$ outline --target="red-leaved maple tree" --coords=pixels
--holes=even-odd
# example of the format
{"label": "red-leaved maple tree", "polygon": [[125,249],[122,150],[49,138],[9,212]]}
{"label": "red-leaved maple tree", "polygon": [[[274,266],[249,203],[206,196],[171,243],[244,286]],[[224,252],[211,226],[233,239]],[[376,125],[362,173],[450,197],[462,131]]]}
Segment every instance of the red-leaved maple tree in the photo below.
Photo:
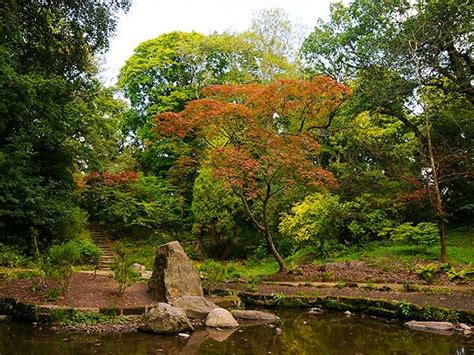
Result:
{"label": "red-leaved maple tree", "polygon": [[268,85],[251,84],[247,85],[225,85],[211,86],[203,91],[204,98],[190,102],[180,113],[168,112],[158,115],[155,120],[157,132],[161,135],[185,139],[199,140],[203,149],[202,162],[210,166],[215,176],[221,179],[226,187],[239,197],[246,213],[257,229],[266,240],[269,249],[279,265],[281,271],[285,271],[285,264],[274,244],[269,218],[269,208],[274,196],[293,187],[297,183],[325,189],[336,185],[336,181],[330,172],[316,164],[320,146],[310,131],[329,127],[340,105],[350,93],[349,89],[328,77],[317,77],[311,81],[295,80],[281,80]]}

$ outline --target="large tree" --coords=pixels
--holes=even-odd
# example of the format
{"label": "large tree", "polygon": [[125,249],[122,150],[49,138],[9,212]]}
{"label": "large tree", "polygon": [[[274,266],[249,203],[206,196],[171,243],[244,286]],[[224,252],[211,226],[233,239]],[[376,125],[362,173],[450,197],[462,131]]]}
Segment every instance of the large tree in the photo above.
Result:
{"label": "large tree", "polygon": [[[423,162],[417,174],[431,195],[433,210],[439,222],[441,252],[440,260],[446,260],[446,238],[445,225],[447,218],[445,195],[454,188],[453,180],[472,178],[472,161],[468,158],[472,151],[472,132],[461,127],[466,118],[464,114],[457,119],[446,111],[462,112],[463,106],[472,112],[473,94],[472,79],[474,72],[472,61],[472,7],[469,2],[460,0],[444,1],[436,0],[411,2],[406,0],[374,1],[356,0],[346,6],[338,2],[331,7],[331,19],[327,22],[320,21],[302,46],[302,55],[310,70],[352,83],[354,90],[352,104],[354,116],[367,110],[372,113],[391,116],[401,121],[417,138],[420,148],[419,156]],[[445,126],[447,120],[452,124],[449,139],[442,139],[443,132],[436,132],[437,127]],[[464,162],[459,164],[450,163],[454,156],[449,152],[457,152],[455,159]]]}
{"label": "large tree", "polygon": [[29,243],[31,235],[39,235],[45,239],[76,233],[82,217],[73,198],[74,185],[72,175],[75,165],[93,161],[83,153],[89,148],[96,132],[90,128],[100,120],[106,120],[107,116],[92,110],[107,95],[95,79],[94,56],[107,50],[109,36],[115,31],[117,11],[129,9],[129,1],[66,1],[6,0],[0,4],[0,168],[2,172],[0,179],[0,233],[2,240]]}
{"label": "large tree", "polygon": [[207,97],[190,103],[179,113],[167,112],[156,117],[156,128],[159,136],[170,136],[177,140],[190,139],[198,140],[202,149],[198,159],[212,170],[215,177],[219,178],[227,189],[240,199],[244,210],[256,228],[266,240],[269,250],[277,261],[281,271],[285,270],[285,264],[274,243],[273,231],[276,226],[271,226],[270,215],[276,195],[292,192],[300,184],[308,187],[325,189],[335,185],[332,174],[318,165],[317,160],[320,146],[311,134],[311,130],[322,125],[326,125],[348,93],[348,89],[328,78],[318,77],[311,81],[284,80],[268,85],[212,86],[204,91]]}

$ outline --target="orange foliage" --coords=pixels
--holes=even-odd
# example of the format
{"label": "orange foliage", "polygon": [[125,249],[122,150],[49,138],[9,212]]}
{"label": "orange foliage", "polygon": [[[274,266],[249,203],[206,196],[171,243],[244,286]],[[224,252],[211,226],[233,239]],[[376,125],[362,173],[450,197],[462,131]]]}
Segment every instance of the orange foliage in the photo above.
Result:
{"label": "orange foliage", "polygon": [[85,184],[95,186],[93,185],[103,184],[108,186],[112,186],[125,184],[133,182],[138,181],[139,175],[132,171],[124,171],[119,173],[111,173],[107,172],[101,173],[97,172],[93,172],[85,176],[84,179]]}
{"label": "orange foliage", "polygon": [[299,181],[309,186],[329,187],[336,185],[335,179],[330,172],[323,169],[315,163],[321,147],[309,130],[319,127],[325,127],[329,125],[337,109],[350,93],[348,88],[327,77],[316,77],[313,81],[291,80],[280,80],[268,85],[216,85],[202,90],[206,98],[191,101],[180,114],[168,112],[158,115],[155,120],[155,129],[158,135],[184,138],[198,138],[206,142],[206,153],[216,175],[236,192],[250,199],[257,198],[263,200]]}

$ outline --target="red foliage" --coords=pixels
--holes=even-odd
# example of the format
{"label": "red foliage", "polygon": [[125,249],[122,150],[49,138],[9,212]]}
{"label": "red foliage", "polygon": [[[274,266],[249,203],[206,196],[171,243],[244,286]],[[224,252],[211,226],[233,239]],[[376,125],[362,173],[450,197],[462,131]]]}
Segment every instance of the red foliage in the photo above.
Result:
{"label": "red foliage", "polygon": [[137,181],[139,180],[139,176],[136,172],[130,171],[125,171],[118,173],[111,173],[107,172],[101,173],[97,172],[93,172],[89,174],[84,177],[84,182],[89,185],[92,186],[103,184],[104,185],[111,186],[122,185]]}
{"label": "red foliage", "polygon": [[314,136],[308,132],[314,128],[327,126],[339,106],[350,93],[348,88],[327,77],[316,77],[313,81],[291,80],[280,80],[268,85],[251,84],[247,85],[216,85],[204,89],[203,93],[207,98],[191,101],[181,113],[162,113],[155,118],[155,130],[162,136],[198,138],[206,142],[207,160],[214,169],[214,173],[236,192],[251,199],[258,197],[263,200],[291,185],[297,180],[309,186],[335,186],[335,180],[331,173],[318,166],[316,160],[320,147]]}

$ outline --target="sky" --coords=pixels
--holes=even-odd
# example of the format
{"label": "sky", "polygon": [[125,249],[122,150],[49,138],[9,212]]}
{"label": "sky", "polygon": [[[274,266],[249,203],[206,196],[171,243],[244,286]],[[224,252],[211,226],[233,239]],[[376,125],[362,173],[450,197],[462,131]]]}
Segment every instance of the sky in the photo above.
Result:
{"label": "sky", "polygon": [[128,58],[133,54],[133,50],[143,41],[157,37],[161,34],[177,30],[182,31],[194,31],[206,34],[227,31],[240,32],[249,28],[251,20],[256,11],[272,8],[281,8],[288,14],[292,22],[304,26],[307,32],[312,29],[319,17],[327,19],[329,15],[329,4],[335,0],[181,0],[132,0],[132,5],[128,13],[120,15],[116,35],[111,41],[110,48],[102,60],[100,77],[106,85],[114,85],[120,69]]}

